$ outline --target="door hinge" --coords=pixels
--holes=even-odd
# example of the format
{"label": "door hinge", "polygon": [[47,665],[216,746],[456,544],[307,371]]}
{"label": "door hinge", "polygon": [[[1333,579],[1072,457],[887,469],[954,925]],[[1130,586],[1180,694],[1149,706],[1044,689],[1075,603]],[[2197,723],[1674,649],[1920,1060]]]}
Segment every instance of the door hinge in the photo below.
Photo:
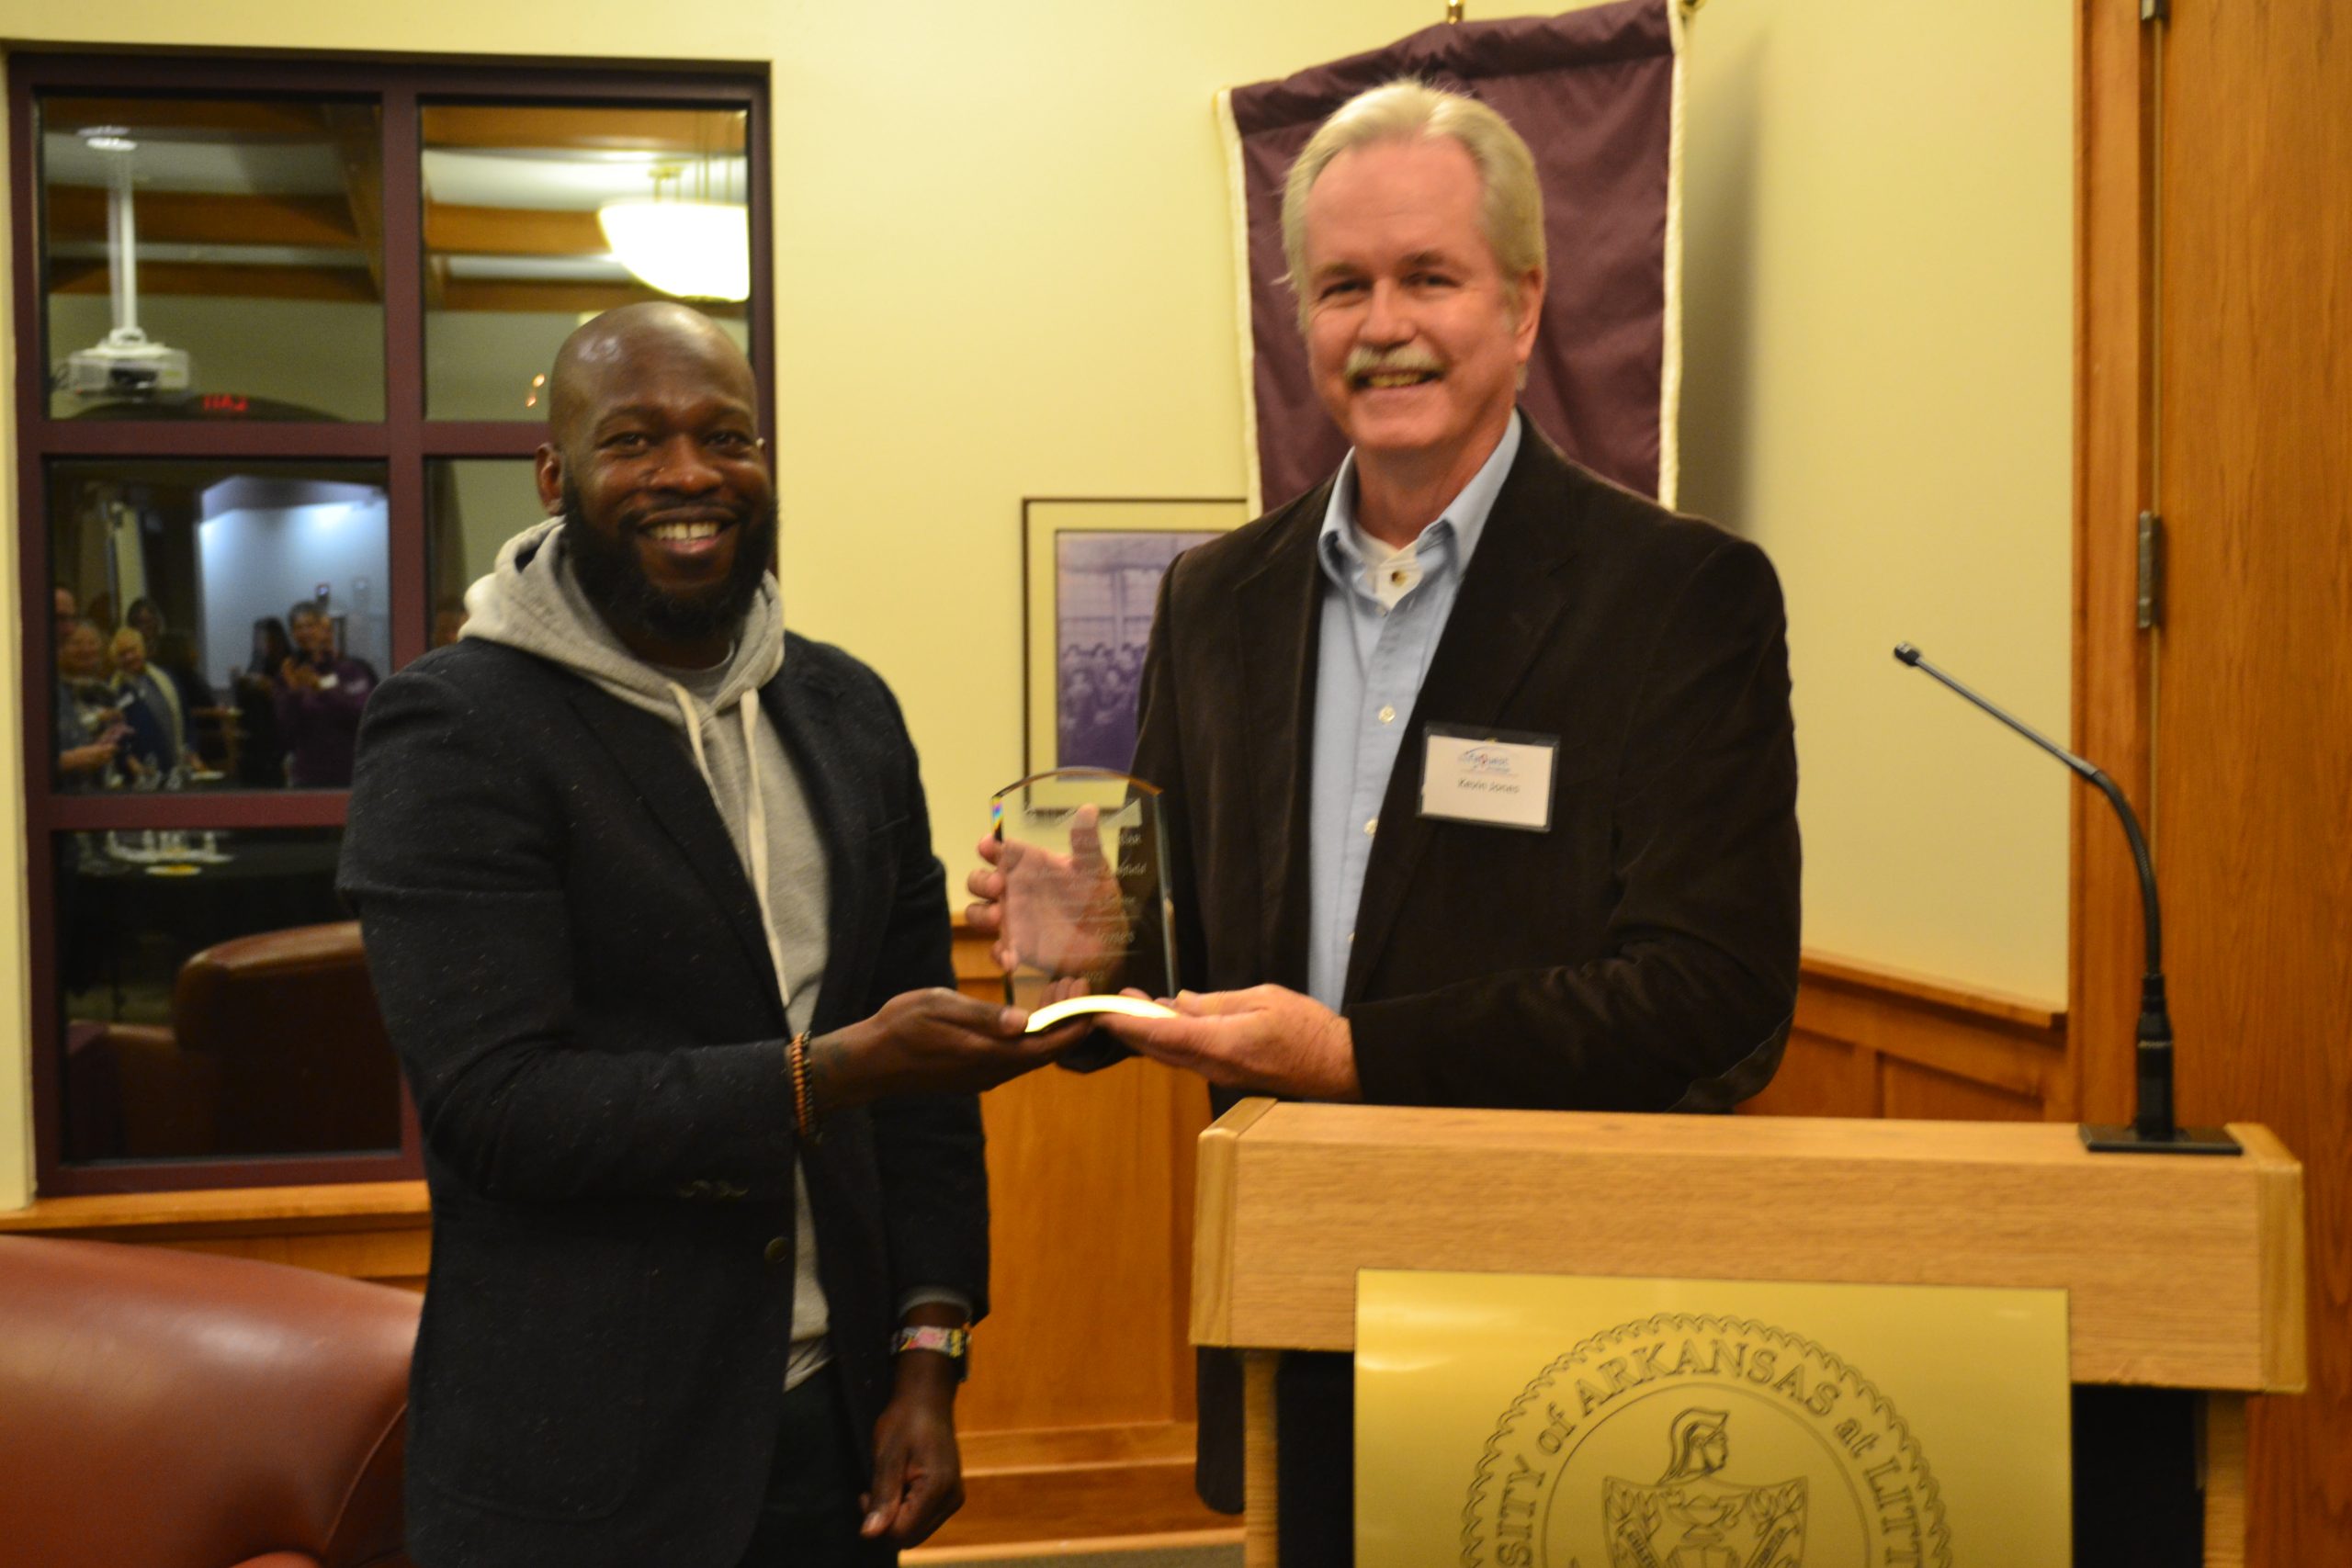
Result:
{"label": "door hinge", "polygon": [[2159,513],[2142,511],[2137,519],[2136,570],[2136,626],[2142,630],[2153,629],[2163,623],[2163,524]]}
{"label": "door hinge", "polygon": [[2143,23],[2157,22],[2168,22],[2170,17],[2170,0],[2140,0],[2140,18]]}

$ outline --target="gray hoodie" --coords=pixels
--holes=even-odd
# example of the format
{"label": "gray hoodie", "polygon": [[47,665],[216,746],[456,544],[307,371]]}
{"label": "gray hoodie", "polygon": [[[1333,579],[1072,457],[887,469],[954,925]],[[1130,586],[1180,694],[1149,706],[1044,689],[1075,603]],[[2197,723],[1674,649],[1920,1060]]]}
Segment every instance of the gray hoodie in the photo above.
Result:
{"label": "gray hoodie", "polygon": [[[775,580],[764,578],[729,660],[710,671],[674,671],[649,663],[624,646],[583,593],[565,555],[559,519],[548,519],[516,535],[503,547],[492,572],[475,582],[465,596],[469,617],[462,634],[512,647],[570,669],[616,699],[670,722],[707,784],[755,893],[790,1025],[795,1032],[809,1027],[827,956],[828,867],[797,771],[759,701],[759,691],[781,671],[785,657],[784,620]],[[827,1310],[816,1267],[814,1227],[803,1174],[795,1180],[798,1262],[787,1387],[796,1385],[826,1363]]]}

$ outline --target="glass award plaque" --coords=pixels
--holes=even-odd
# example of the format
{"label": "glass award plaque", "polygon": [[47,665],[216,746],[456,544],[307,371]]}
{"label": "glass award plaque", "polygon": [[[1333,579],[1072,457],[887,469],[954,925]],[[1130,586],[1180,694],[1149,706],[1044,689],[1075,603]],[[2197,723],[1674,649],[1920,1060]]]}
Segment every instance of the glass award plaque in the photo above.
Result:
{"label": "glass award plaque", "polygon": [[1173,994],[1172,912],[1166,874],[1168,856],[1159,790],[1146,782],[1109,770],[1072,768],[1035,774],[998,791],[991,803],[994,835],[1003,847],[997,868],[1004,877],[997,955],[1005,967],[1008,1001],[1035,1012],[1031,1028],[1041,1028],[1078,1011],[1135,1010],[1134,1000],[1117,995],[1130,987],[1154,998]]}

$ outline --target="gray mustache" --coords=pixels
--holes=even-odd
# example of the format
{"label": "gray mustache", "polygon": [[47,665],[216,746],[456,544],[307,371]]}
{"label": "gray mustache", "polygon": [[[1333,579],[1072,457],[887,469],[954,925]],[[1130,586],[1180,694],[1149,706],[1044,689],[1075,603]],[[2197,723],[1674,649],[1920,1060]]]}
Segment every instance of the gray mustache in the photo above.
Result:
{"label": "gray mustache", "polygon": [[1345,373],[1351,380],[1385,373],[1439,373],[1443,367],[1440,361],[1425,349],[1412,347],[1378,351],[1359,346],[1351,350],[1345,365]]}

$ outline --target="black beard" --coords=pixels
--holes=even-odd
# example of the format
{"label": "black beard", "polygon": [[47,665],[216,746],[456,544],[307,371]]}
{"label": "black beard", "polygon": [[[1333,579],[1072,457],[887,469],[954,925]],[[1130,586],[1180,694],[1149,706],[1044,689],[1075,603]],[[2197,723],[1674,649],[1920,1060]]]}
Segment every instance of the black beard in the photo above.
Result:
{"label": "black beard", "polygon": [[771,558],[778,525],[778,505],[773,495],[764,505],[735,519],[739,536],[730,573],[722,582],[695,595],[672,595],[646,578],[625,528],[611,538],[585,524],[582,498],[568,477],[560,488],[563,522],[560,536],[586,596],[616,628],[640,628],[666,641],[692,641],[723,631],[734,635],[755,601]]}

